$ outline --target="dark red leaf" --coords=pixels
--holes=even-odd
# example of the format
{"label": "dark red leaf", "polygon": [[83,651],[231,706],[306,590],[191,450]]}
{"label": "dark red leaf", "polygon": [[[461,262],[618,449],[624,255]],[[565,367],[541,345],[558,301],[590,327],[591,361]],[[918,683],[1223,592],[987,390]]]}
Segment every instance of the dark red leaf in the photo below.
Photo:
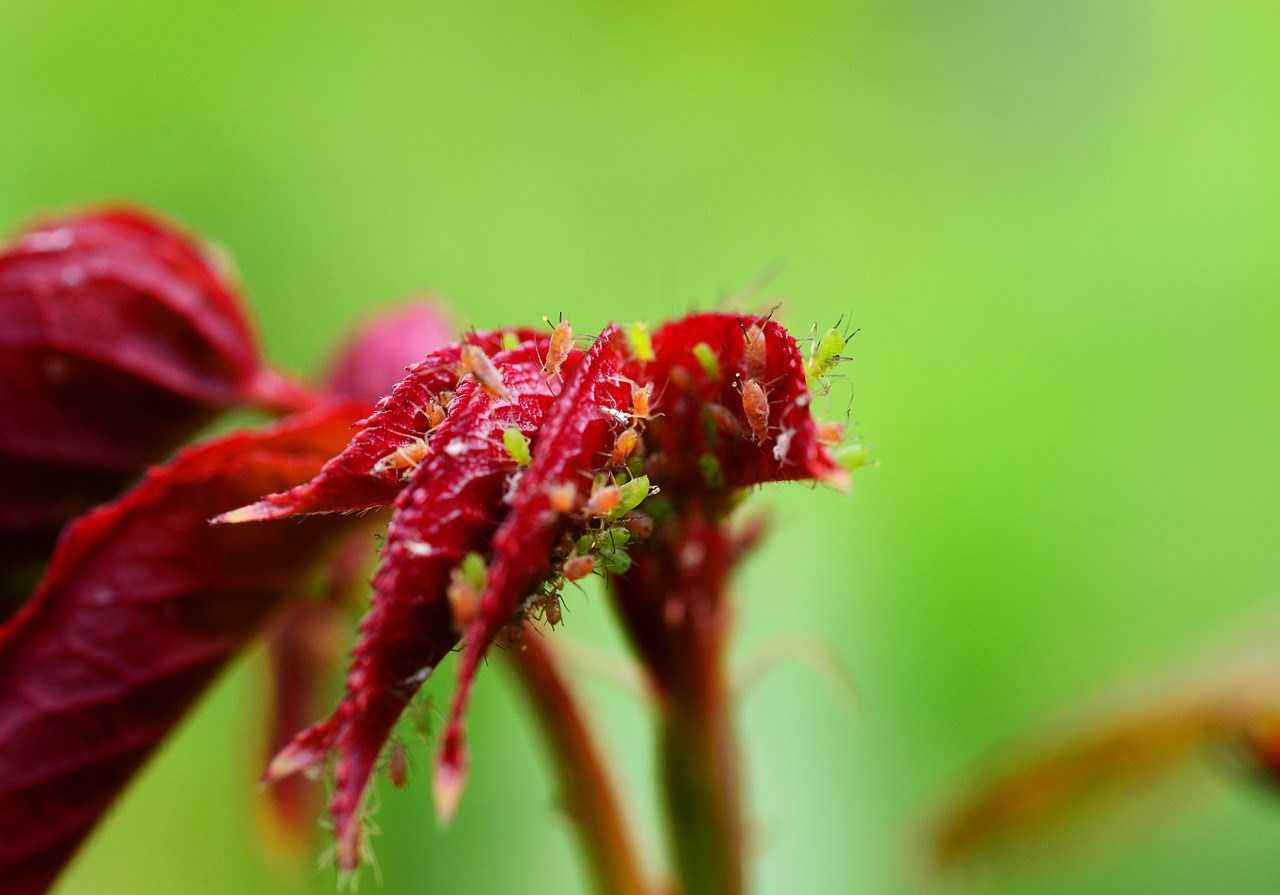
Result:
{"label": "dark red leaf", "polygon": [[61,525],[90,506],[116,495],[149,464],[162,458],[225,408],[245,403],[293,407],[310,399],[261,364],[243,307],[223,272],[192,238],[169,223],[122,208],[51,221],[27,231],[0,253],[0,537],[21,534],[38,539],[46,550]]}
{"label": "dark red leaf", "polygon": [[[223,523],[283,518],[288,515],[359,510],[391,503],[406,485],[406,466],[384,462],[398,451],[412,449],[433,427],[432,408],[457,388],[460,376],[459,367],[464,343],[454,343],[436,350],[412,367],[387,398],[380,401],[372,415],[356,424],[361,430],[339,456],[332,459],[316,478],[285,493],[273,494],[223,517]],[[493,330],[468,336],[467,344],[477,345],[489,355],[500,349],[507,338],[523,341],[535,338],[530,330]],[[540,346],[546,346],[544,338],[536,340]]]}
{"label": "dark red leaf", "polygon": [[[464,787],[467,758],[463,735],[464,718],[475,674],[495,635],[516,618],[520,604],[552,570],[553,550],[564,534],[583,525],[582,509],[590,494],[595,473],[608,469],[616,434],[628,425],[619,419],[631,405],[631,390],[622,374],[628,360],[625,338],[615,325],[603,331],[591,349],[573,367],[537,435],[532,462],[518,482],[509,514],[492,538],[493,557],[478,617],[466,627],[464,650],[459,664],[458,687],[433,780],[438,815],[450,817]],[[573,489],[575,510],[566,514],[552,507],[552,492],[563,485]]]}
{"label": "dark red leaf", "polygon": [[371,775],[394,724],[419,687],[458,641],[458,631],[446,593],[451,573],[469,551],[484,552],[505,510],[503,495],[518,467],[503,445],[503,430],[514,426],[527,437],[536,437],[558,382],[542,373],[539,349],[531,343],[493,358],[512,400],[499,400],[470,377],[461,383],[444,419],[433,435],[433,446],[398,499],[374,587],[372,610],[362,622],[344,697],[331,718],[304,732],[272,762],[267,778],[278,779],[320,762],[330,750],[337,755],[336,786],[332,804],[339,867],[350,870],[358,864],[361,846],[360,808]]}
{"label": "dark red leaf", "polygon": [[35,596],[0,631],[0,876],[9,895],[42,893],[131,776],[229,658],[248,640],[283,599],[298,591],[317,559],[355,523],[345,517],[234,528],[209,526],[209,517],[262,493],[308,478],[344,441],[353,408],[342,406],[297,417],[263,432],[236,434],[180,454],[171,464],[154,470],[125,496],[82,517],[68,529]]}

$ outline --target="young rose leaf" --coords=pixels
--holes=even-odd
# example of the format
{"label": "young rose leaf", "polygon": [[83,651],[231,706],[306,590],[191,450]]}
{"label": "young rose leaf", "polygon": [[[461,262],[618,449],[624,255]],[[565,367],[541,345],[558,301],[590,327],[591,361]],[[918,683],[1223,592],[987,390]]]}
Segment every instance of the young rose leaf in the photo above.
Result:
{"label": "young rose leaf", "polygon": [[299,592],[312,568],[335,540],[358,523],[347,517],[239,528],[210,526],[207,519],[256,495],[307,479],[344,442],[353,407],[343,405],[302,415],[261,432],[236,434],[183,452],[171,463],[155,470],[123,497],[80,518],[66,532],[34,597],[0,631],[0,875],[8,894],[33,895],[44,891],[127,781],[225,663],[289,595]]}
{"label": "young rose leaf", "polygon": [[[476,671],[495,635],[515,618],[521,602],[551,571],[553,550],[566,532],[581,525],[581,514],[590,496],[594,474],[608,467],[617,432],[626,427],[618,419],[631,404],[631,388],[623,379],[626,339],[615,325],[603,331],[592,348],[572,368],[561,391],[536,436],[532,460],[519,479],[510,511],[492,538],[493,559],[477,617],[466,627],[451,718],[437,760],[433,784],[438,815],[445,820],[451,817],[465,783],[467,759],[463,733],[463,721]],[[553,505],[553,495],[567,488],[572,509],[567,513]]]}
{"label": "young rose leaf", "polygon": [[417,300],[391,311],[380,314],[365,322],[351,339],[337,354],[325,379],[331,393],[366,402],[372,407],[385,396],[404,378],[406,371],[426,354],[434,351],[454,341],[454,327],[435,303],[425,300]]}
{"label": "young rose leaf", "polygon": [[363,621],[344,696],[331,717],[299,735],[268,767],[267,779],[278,779],[320,762],[329,751],[336,753],[335,789],[331,807],[340,869],[353,870],[358,864],[361,847],[360,808],[373,771],[392,728],[415,692],[458,641],[458,630],[448,593],[453,572],[470,552],[484,552],[506,508],[502,498],[518,468],[503,446],[503,431],[512,427],[533,439],[554,396],[555,381],[542,372],[541,352],[532,343],[492,358],[510,399],[498,399],[472,378],[462,382],[434,436],[434,448],[416,469],[397,502],[374,587],[372,609]]}
{"label": "young rose leaf", "polygon": [[361,430],[341,453],[330,461],[313,480],[283,493],[268,495],[255,503],[225,515],[221,522],[238,522],[281,518],[290,515],[358,510],[392,503],[407,483],[406,475],[425,455],[431,431],[443,420],[448,404],[461,378],[460,366],[465,346],[472,344],[488,355],[500,349],[507,338],[513,335],[519,342],[532,341],[545,353],[546,337],[536,337],[531,330],[511,329],[469,334],[465,343],[454,343],[437,349],[413,366],[370,416],[356,424]]}
{"label": "young rose leaf", "polygon": [[[661,326],[653,335],[655,361],[637,374],[661,384],[661,416],[654,419],[646,433],[655,462],[651,474],[667,494],[698,493],[716,487],[739,488],[770,482],[813,479],[844,487],[848,476],[819,439],[817,425],[812,417],[803,356],[793,337],[776,321],[755,316],[721,313],[694,314]],[[708,468],[724,477],[719,485],[708,480]]]}
{"label": "young rose leaf", "polygon": [[115,496],[150,463],[157,461],[224,409],[243,404],[292,407],[310,402],[310,397],[262,365],[244,310],[228,277],[192,237],[166,222],[137,211],[113,209],[50,221],[28,230],[0,252],[0,537],[35,536],[40,557],[64,523],[92,505]]}

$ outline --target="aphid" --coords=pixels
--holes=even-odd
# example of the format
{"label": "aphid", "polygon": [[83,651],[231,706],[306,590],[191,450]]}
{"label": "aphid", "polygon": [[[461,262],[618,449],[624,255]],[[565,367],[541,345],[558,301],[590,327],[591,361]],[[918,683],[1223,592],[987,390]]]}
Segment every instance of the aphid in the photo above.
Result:
{"label": "aphid", "polygon": [[407,750],[403,743],[396,742],[391,745],[388,755],[388,775],[391,782],[396,788],[403,788],[407,781]]}
{"label": "aphid", "polygon": [[846,337],[834,326],[813,342],[809,358],[806,364],[806,374],[810,381],[823,378],[829,374],[840,361],[847,342]]}
{"label": "aphid", "polygon": [[586,509],[590,516],[601,516],[611,512],[622,503],[622,489],[615,485],[608,485],[593,491],[588,500]]}
{"label": "aphid", "polygon": [[580,555],[574,552],[564,561],[563,574],[567,581],[577,581],[590,575],[595,568],[595,558],[592,554]]}
{"label": "aphid", "polygon": [[639,442],[639,431],[633,426],[618,434],[613,447],[609,465],[622,465],[631,455],[635,450]]}
{"label": "aphid", "polygon": [[547,486],[546,492],[551,508],[558,513],[567,514],[574,511],[577,501],[577,489],[572,483],[562,483],[560,484]]}
{"label": "aphid", "polygon": [[553,628],[562,622],[562,609],[558,593],[553,591],[543,599],[543,610],[544,616],[548,624]]}
{"label": "aphid", "polygon": [[503,429],[503,444],[510,457],[521,467],[527,467],[531,462],[530,441],[521,432],[518,428],[513,426]]}
{"label": "aphid", "polygon": [[647,323],[637,322],[629,326],[627,334],[632,351],[636,358],[642,362],[652,362],[655,358],[650,333]]}
{"label": "aphid", "polygon": [[373,469],[374,473],[380,473],[391,470],[410,472],[418,466],[430,451],[427,437],[423,436],[399,447],[394,451],[384,456],[378,460]]}
{"label": "aphid", "polygon": [[737,438],[748,439],[750,434],[740,417],[728,408],[720,404],[713,403],[706,406],[706,412],[711,422],[720,433]]}
{"label": "aphid", "polygon": [[764,441],[767,437],[770,410],[768,400],[763,388],[753,379],[748,379],[743,382],[741,392],[743,409],[752,432],[752,440],[759,442]]}
{"label": "aphid", "polygon": [[651,536],[655,527],[653,519],[647,515],[633,510],[622,517],[621,521],[632,538],[638,540],[644,540]]}
{"label": "aphid", "polygon": [[472,552],[466,555],[458,566],[453,569],[446,593],[457,629],[464,629],[477,616],[480,602],[487,581],[487,569],[484,559],[478,553]]}
{"label": "aphid", "polygon": [[699,468],[708,485],[714,488],[722,488],[724,484],[723,468],[718,458],[713,453],[704,453],[699,458]]}
{"label": "aphid", "polygon": [[511,395],[504,383],[500,373],[480,347],[472,345],[467,345],[462,348],[460,360],[461,374],[471,374],[486,392],[498,400],[511,401]]}
{"label": "aphid", "polygon": [[514,332],[507,332],[502,334],[502,350],[513,350],[519,347],[521,343],[519,338]]}
{"label": "aphid", "polygon": [[867,446],[862,444],[851,444],[833,454],[836,460],[849,472],[853,472],[867,464],[869,460],[869,450]]}
{"label": "aphid", "polygon": [[836,445],[844,438],[846,427],[843,423],[836,421],[827,421],[819,424],[817,436],[819,444],[826,447],[830,447]]}
{"label": "aphid", "polygon": [[615,521],[636,508],[651,494],[648,475],[641,475],[627,482],[619,487],[619,500],[612,508],[605,511],[602,515],[610,521]]}
{"label": "aphid", "polygon": [[652,384],[641,386],[632,382],[631,398],[632,402],[632,416],[635,421],[647,420],[651,418],[650,407],[653,388]]}
{"label": "aphid", "polygon": [[602,549],[599,554],[599,564],[605,570],[617,575],[625,574],[630,568],[632,564],[632,559],[626,551],[619,549]]}
{"label": "aphid", "polygon": [[744,345],[744,353],[743,358],[747,376],[751,379],[763,379],[767,376],[768,362],[766,341],[761,327],[757,323],[743,329]]}
{"label": "aphid", "polygon": [[707,342],[698,342],[693,346],[692,351],[701,368],[709,380],[716,381],[720,379],[721,371],[719,359],[712,347]]}
{"label": "aphid", "polygon": [[[550,376],[558,374],[573,346],[573,339],[572,326],[568,320],[563,320],[554,326],[550,340],[546,359],[543,368],[544,373]],[[544,316],[543,320],[550,324],[550,319]]]}

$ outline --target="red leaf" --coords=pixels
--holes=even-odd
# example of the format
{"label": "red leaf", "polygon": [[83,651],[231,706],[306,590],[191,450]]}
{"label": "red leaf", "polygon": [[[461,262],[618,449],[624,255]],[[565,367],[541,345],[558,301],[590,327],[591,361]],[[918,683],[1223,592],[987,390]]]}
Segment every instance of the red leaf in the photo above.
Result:
{"label": "red leaf", "polygon": [[[653,420],[646,432],[654,465],[649,474],[670,495],[706,493],[716,487],[707,481],[707,464],[700,459],[710,455],[723,476],[723,488],[746,487],[768,482],[815,479],[843,487],[848,476],[820,442],[812,414],[802,355],[793,337],[777,321],[748,315],[710,313],[693,315],[665,324],[653,334],[655,361],[635,373],[639,378],[656,383],[662,415]],[[743,406],[747,382],[757,382],[767,402],[768,419],[763,438],[756,438]],[[695,354],[695,345],[706,345],[716,357],[718,373],[711,376]],[[753,357],[747,358],[747,342],[752,341]]]}
{"label": "red leaf", "polygon": [[579,513],[565,514],[553,508],[551,494],[559,485],[574,488],[574,505],[582,508],[590,493],[594,474],[607,468],[617,432],[627,426],[617,418],[630,404],[631,391],[622,374],[626,361],[625,340],[617,326],[609,327],[574,367],[537,435],[532,462],[520,479],[510,511],[492,539],[493,558],[479,615],[467,628],[451,717],[438,758],[433,784],[438,815],[450,818],[465,783],[467,758],[463,736],[463,722],[475,674],[495,635],[515,618],[523,599],[551,572],[553,550],[565,532],[583,525]]}
{"label": "red leaf", "polygon": [[434,447],[414,473],[397,503],[374,588],[372,610],[362,622],[344,697],[331,718],[302,733],[272,762],[267,779],[279,779],[321,761],[331,749],[338,757],[332,806],[339,867],[354,870],[360,855],[360,807],[379,754],[405,706],[440,661],[457,644],[458,636],[446,590],[451,572],[469,551],[484,552],[505,508],[501,498],[518,466],[503,446],[502,430],[514,426],[527,436],[535,436],[553,399],[553,384],[542,371],[539,349],[531,344],[493,357],[512,400],[498,400],[471,378],[461,383],[433,440]]}
{"label": "red leaf", "polygon": [[[289,515],[357,510],[391,503],[405,486],[404,466],[379,463],[400,450],[410,448],[432,429],[429,407],[457,388],[460,377],[459,365],[464,343],[453,343],[437,349],[411,368],[387,398],[380,401],[372,415],[356,424],[362,429],[340,454],[331,460],[314,480],[283,493],[273,494],[223,517],[221,522],[239,522],[282,518]],[[524,341],[535,337],[530,330],[492,330],[468,336],[468,342],[490,354],[499,349],[507,336]],[[545,337],[537,343],[545,345]]]}
{"label": "red leaf", "polygon": [[208,517],[259,494],[307,478],[343,443],[352,408],[344,406],[300,416],[263,432],[236,434],[180,454],[171,464],[155,470],[122,498],[79,519],[65,532],[37,594],[0,631],[0,874],[8,894],[42,893],[131,776],[219,670],[285,598],[298,590],[312,566],[353,521],[343,518],[240,528],[209,526]]}
{"label": "red leaf", "polygon": [[365,402],[372,406],[383,398],[404,377],[407,370],[427,353],[436,351],[454,340],[454,327],[436,305],[430,301],[418,300],[392,311],[380,314],[364,323],[356,334],[338,353],[325,380],[333,393]]}
{"label": "red leaf", "polygon": [[223,273],[192,238],[166,222],[120,208],[45,223],[26,232],[0,253],[0,535],[42,533],[46,548],[61,525],[90,506],[116,495],[149,464],[163,457],[226,407],[244,403],[293,406],[308,399],[277,375],[262,368],[243,308]]}

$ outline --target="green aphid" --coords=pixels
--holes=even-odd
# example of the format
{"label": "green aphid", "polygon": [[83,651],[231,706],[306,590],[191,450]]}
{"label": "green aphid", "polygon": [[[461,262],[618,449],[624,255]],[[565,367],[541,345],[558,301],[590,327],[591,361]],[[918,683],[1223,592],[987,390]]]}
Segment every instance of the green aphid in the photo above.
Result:
{"label": "green aphid", "polygon": [[520,467],[527,467],[531,461],[530,442],[517,427],[508,427],[503,430],[503,444],[508,454]]}
{"label": "green aphid", "polygon": [[599,566],[609,572],[620,575],[626,573],[632,565],[632,559],[626,551],[619,549],[602,549],[598,555],[598,562]]}
{"label": "green aphid", "polygon": [[722,488],[724,484],[723,468],[718,458],[713,453],[704,453],[699,458],[699,466],[703,476],[709,486],[716,488]]}
{"label": "green aphid", "polygon": [[627,335],[632,351],[636,358],[642,362],[650,362],[655,359],[650,332],[647,323],[637,322],[630,325]]}
{"label": "green aphid", "polygon": [[708,378],[713,381],[718,381],[721,376],[721,369],[718,356],[709,344],[705,342],[697,342],[692,349],[693,354]]}
{"label": "green aphid", "polygon": [[835,458],[847,471],[852,472],[866,465],[869,460],[869,450],[866,445],[854,443],[846,446],[835,452]]}
{"label": "green aphid", "polygon": [[814,342],[806,368],[807,375],[811,379],[817,379],[827,376],[841,359],[841,355],[846,346],[846,340],[837,328],[831,328]]}
{"label": "green aphid", "polygon": [[617,550],[623,548],[630,542],[631,534],[625,526],[614,526],[599,533],[596,538],[596,542],[600,550]]}
{"label": "green aphid", "polygon": [[460,564],[460,568],[465,581],[479,593],[483,593],[487,580],[487,563],[481,554],[474,552],[468,552]]}
{"label": "green aphid", "polygon": [[502,334],[502,350],[513,350],[519,347],[521,343],[519,338],[515,333],[507,332]]}
{"label": "green aphid", "polygon": [[650,485],[648,476],[641,476],[620,485],[621,495],[620,503],[613,509],[603,517],[610,521],[615,521],[638,506],[648,496]]}

